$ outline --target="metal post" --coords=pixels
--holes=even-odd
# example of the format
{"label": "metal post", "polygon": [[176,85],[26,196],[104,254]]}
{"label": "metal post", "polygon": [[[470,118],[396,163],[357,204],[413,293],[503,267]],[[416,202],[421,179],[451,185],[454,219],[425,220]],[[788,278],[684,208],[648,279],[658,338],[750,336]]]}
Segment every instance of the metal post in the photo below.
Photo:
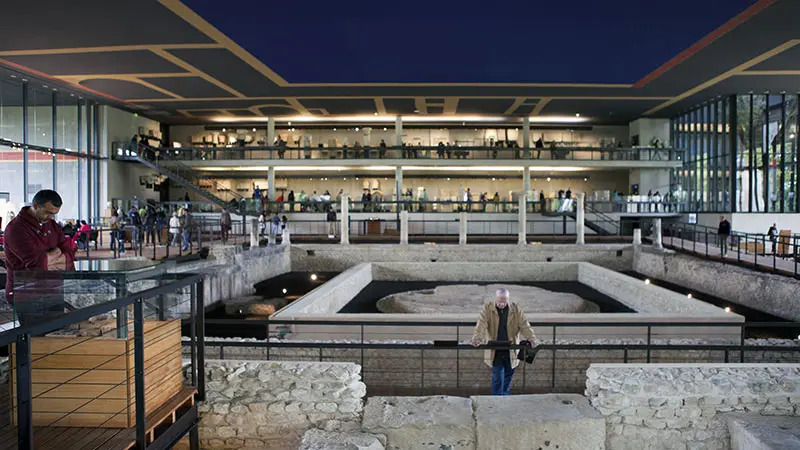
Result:
{"label": "metal post", "polygon": [[205,340],[205,324],[204,293],[204,280],[199,280],[196,285],[197,319],[197,330],[198,350],[197,354],[198,374],[197,387],[198,391],[197,398],[199,402],[205,400]]}
{"label": "metal post", "polygon": [[136,440],[137,448],[142,449],[146,448],[146,417],[144,367],[145,363],[144,352],[144,328],[143,301],[139,297],[134,303],[134,371],[135,393]]}
{"label": "metal post", "polygon": [[24,334],[17,337],[15,353],[16,378],[18,441],[17,448],[21,450],[32,450],[34,446],[33,421],[32,394],[31,361],[30,334]]}
{"label": "metal post", "polygon": [[553,325],[552,340],[552,344],[553,348],[552,353],[551,376],[552,377],[551,382],[551,390],[554,391],[556,382],[555,380],[556,368],[556,340],[557,334],[556,329],[556,325]]}
{"label": "metal post", "polygon": [[[117,318],[116,322],[117,334],[118,339],[128,339],[128,308],[126,306],[117,309]],[[115,282],[115,293],[117,300],[128,295],[125,275],[117,275]]]}
{"label": "metal post", "polygon": [[191,362],[191,368],[192,372],[191,377],[191,382],[192,386],[197,386],[197,372],[198,368],[197,363],[197,353],[196,324],[197,306],[194,300],[196,297],[196,284],[192,284],[190,291],[190,340]]}
{"label": "metal post", "polygon": [[649,364],[651,361],[651,330],[651,326],[647,325],[647,363]]}
{"label": "metal post", "polygon": [[[28,108],[28,86],[27,82],[23,82],[22,87],[22,136],[23,144],[28,144],[29,139],[28,126],[29,121],[27,112]],[[29,170],[28,152],[27,145],[23,145],[23,165],[22,170],[23,186],[23,203],[28,202],[29,194],[28,190],[29,180],[28,174]]]}

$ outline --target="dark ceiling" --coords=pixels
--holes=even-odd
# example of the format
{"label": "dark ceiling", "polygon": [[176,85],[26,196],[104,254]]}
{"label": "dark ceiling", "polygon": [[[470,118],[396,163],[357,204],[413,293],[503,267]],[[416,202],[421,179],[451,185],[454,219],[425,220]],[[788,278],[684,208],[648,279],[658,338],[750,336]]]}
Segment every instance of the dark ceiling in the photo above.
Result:
{"label": "dark ceiling", "polygon": [[402,12],[392,3],[289,2],[186,0],[83,0],[79,2],[6,0],[0,4],[4,25],[0,48],[0,65],[61,87],[80,86],[88,96],[98,96],[166,123],[203,123],[216,116],[327,115],[420,114],[572,116],[577,112],[594,124],[623,124],[643,115],[667,117],[715,96],[753,91],[798,92],[800,88],[800,31],[795,23],[800,11],[799,0],[674,0],[670,2],[614,1],[520,2],[503,10],[485,2],[403,2]]}

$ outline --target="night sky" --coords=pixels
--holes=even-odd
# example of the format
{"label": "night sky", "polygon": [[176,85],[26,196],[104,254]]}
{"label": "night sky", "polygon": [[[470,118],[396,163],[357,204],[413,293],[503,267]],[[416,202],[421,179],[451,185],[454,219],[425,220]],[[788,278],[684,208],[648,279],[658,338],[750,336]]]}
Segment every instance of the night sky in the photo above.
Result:
{"label": "night sky", "polygon": [[290,82],[527,82],[634,83],[751,5],[756,0],[639,0],[479,1],[472,0],[346,1],[185,0],[185,4]]}

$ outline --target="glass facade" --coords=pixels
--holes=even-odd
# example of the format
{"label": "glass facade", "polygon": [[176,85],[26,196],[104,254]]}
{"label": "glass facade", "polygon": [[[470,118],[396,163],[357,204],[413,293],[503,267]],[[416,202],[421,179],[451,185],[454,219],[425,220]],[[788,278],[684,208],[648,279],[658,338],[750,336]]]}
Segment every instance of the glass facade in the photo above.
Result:
{"label": "glass facade", "polygon": [[39,189],[54,189],[60,193],[64,201],[58,220],[87,220],[98,215],[99,184],[98,179],[99,157],[95,150],[99,140],[97,114],[98,107],[95,103],[82,100],[74,94],[52,90],[43,85],[13,80],[0,81],[0,207],[4,227],[11,215],[30,202]]}
{"label": "glass facade", "polygon": [[673,119],[671,124],[674,142],[686,151],[686,160],[683,168],[672,173],[680,198],[688,202],[690,210],[700,212],[752,212],[791,213],[800,211],[800,201],[796,194],[800,181],[798,177],[797,133],[798,127],[798,95],[745,94],[714,99]]}

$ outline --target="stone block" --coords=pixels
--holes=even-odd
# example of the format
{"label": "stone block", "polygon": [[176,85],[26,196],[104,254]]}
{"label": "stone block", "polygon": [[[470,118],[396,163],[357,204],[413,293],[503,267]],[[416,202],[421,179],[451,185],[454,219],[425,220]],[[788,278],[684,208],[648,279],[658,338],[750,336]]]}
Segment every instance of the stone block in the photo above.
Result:
{"label": "stone block", "polygon": [[443,396],[431,397],[372,397],[368,399],[364,411],[362,430],[368,433],[387,435],[386,448],[393,450],[445,449],[460,450],[475,450],[475,424],[472,413],[472,400],[466,398]]}
{"label": "stone block", "polygon": [[800,417],[765,417],[758,414],[734,413],[726,415],[730,439],[730,450],[795,450],[800,449]]}
{"label": "stone block", "polygon": [[303,435],[300,450],[385,450],[385,436],[377,436],[372,434],[352,432],[353,433],[332,432],[313,429],[308,431]]}
{"label": "stone block", "polygon": [[562,450],[582,450],[605,449],[606,423],[602,415],[593,408],[583,396],[570,394],[548,394],[546,395],[527,395],[496,397],[490,396],[476,396],[471,398],[474,406],[477,431],[477,449],[496,450],[530,448],[558,448]]}

